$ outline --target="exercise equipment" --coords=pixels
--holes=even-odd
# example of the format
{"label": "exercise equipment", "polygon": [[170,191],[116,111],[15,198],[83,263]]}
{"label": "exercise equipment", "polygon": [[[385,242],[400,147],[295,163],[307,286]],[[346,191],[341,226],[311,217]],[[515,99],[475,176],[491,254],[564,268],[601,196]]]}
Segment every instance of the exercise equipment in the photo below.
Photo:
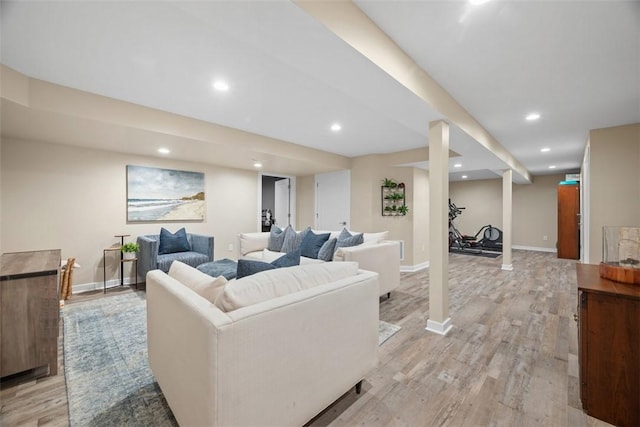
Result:
{"label": "exercise equipment", "polygon": [[475,254],[498,253],[502,253],[502,231],[491,225],[486,225],[482,226],[475,235],[471,236],[462,234],[455,226],[454,221],[466,207],[457,207],[449,198],[449,250],[455,252],[466,252]]}

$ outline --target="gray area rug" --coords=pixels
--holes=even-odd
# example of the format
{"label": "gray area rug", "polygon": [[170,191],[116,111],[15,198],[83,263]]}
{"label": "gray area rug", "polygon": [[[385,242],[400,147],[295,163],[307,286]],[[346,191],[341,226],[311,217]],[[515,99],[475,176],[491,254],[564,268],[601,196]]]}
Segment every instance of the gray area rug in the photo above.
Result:
{"label": "gray area rug", "polygon": [[[64,362],[69,406],[70,426],[178,426],[176,421],[148,365],[146,335],[146,304],[144,292],[135,292],[66,305],[62,310],[64,325]],[[399,330],[401,326],[379,321],[379,346]]]}
{"label": "gray area rug", "polygon": [[96,299],[80,303],[68,304],[62,310],[64,325],[64,362],[69,406],[70,426],[178,426],[152,374],[147,362],[145,293],[137,292]]}
{"label": "gray area rug", "polygon": [[379,335],[378,340],[378,345],[381,345],[390,338],[401,329],[401,327],[381,320],[379,322],[379,327],[378,331]]}

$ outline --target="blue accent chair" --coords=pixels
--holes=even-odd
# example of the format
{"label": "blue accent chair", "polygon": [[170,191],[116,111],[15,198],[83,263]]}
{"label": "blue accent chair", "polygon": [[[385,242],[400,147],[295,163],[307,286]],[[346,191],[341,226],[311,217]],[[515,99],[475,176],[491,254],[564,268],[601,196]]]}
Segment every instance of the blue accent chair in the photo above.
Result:
{"label": "blue accent chair", "polygon": [[144,280],[146,280],[146,274],[152,270],[159,269],[167,273],[173,261],[177,260],[194,267],[196,267],[201,264],[213,261],[214,257],[214,237],[203,235],[187,233],[187,238],[191,247],[191,251],[165,254],[158,255],[159,235],[144,235],[138,236],[137,241],[139,246],[137,268],[138,275]]}

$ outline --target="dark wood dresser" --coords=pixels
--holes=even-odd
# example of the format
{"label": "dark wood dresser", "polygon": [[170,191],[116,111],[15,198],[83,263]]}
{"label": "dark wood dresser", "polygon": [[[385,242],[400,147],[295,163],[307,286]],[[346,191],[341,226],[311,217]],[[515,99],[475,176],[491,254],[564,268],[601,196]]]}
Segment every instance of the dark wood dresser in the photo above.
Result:
{"label": "dark wood dresser", "polygon": [[39,367],[49,365],[49,375],[57,375],[57,364],[59,321],[59,303],[58,282],[61,258],[61,250],[45,250],[28,252],[4,253],[0,258],[1,347],[0,376],[3,377]]}
{"label": "dark wood dresser", "polygon": [[614,425],[625,426],[640,426],[640,286],[616,282],[600,278],[598,265],[577,264],[579,361],[580,369],[580,396],[584,410],[590,415]]}

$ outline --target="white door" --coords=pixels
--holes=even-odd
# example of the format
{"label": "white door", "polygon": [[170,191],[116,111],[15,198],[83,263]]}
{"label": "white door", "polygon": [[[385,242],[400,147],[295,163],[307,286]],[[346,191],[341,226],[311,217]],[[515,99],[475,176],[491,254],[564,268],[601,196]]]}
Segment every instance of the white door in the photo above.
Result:
{"label": "white door", "polygon": [[273,215],[275,219],[275,224],[282,229],[288,225],[293,224],[295,229],[295,180],[290,178],[286,178],[275,182],[275,196],[274,211]]}
{"label": "white door", "polygon": [[316,229],[334,231],[340,230],[344,227],[350,228],[350,170],[344,170],[340,171],[315,175],[316,191]]}

